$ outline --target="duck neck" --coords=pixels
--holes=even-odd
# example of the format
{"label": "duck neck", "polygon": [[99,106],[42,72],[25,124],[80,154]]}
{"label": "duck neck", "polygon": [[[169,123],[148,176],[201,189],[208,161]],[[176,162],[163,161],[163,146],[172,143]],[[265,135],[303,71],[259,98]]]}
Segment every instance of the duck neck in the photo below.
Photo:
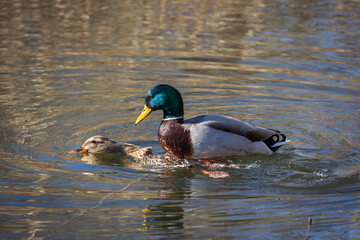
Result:
{"label": "duck neck", "polygon": [[175,121],[179,123],[183,123],[184,121],[184,117],[182,116],[178,116],[180,117],[172,117],[164,118],[163,121],[171,121],[171,120]]}
{"label": "duck neck", "polygon": [[179,99],[171,104],[171,106],[164,108],[163,109],[164,117],[163,115],[163,120],[181,119],[183,118],[184,114],[183,107],[183,103],[181,97],[179,101]]}

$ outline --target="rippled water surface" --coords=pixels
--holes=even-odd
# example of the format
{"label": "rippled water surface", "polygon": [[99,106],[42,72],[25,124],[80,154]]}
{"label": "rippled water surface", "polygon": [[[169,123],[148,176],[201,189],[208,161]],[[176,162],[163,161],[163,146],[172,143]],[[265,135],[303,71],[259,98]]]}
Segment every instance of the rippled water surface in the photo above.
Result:
{"label": "rippled water surface", "polygon": [[[358,0],[310,1],[263,0],[243,1],[228,0],[216,1],[64,1],[10,1],[0,0],[0,237],[8,239],[134,238],[145,239],[353,239],[360,237],[360,50],[360,6]],[[132,166],[131,159],[107,156],[95,161],[85,161],[68,151],[80,145],[89,137],[97,134],[143,146],[152,146],[157,153],[164,153],[157,140],[157,129],[162,117],[162,112],[155,112],[136,127],[134,122],[142,109],[146,92],[158,83],[172,84],[182,93],[185,104],[185,117],[209,113],[226,115],[269,128],[280,129],[292,140],[275,155],[238,157],[237,168],[222,169],[230,174],[229,178],[213,179],[194,168],[141,169]],[[310,216],[313,225],[307,225]]]}

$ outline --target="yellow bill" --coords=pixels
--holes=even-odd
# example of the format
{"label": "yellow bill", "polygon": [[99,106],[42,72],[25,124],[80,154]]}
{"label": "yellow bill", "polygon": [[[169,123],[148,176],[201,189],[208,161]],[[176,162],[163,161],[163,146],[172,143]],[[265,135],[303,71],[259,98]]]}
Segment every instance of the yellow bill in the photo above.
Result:
{"label": "yellow bill", "polygon": [[137,119],[135,123],[135,125],[136,125],[149,115],[152,111],[153,110],[149,108],[145,105],[143,110],[142,112]]}

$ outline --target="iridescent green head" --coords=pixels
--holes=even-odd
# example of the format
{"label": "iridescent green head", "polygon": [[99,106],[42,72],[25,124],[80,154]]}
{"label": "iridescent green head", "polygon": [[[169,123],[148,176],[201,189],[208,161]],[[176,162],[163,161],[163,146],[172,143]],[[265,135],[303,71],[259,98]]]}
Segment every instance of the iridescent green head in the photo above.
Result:
{"label": "iridescent green head", "polygon": [[169,85],[162,84],[156,86],[149,91],[146,95],[145,100],[145,104],[144,108],[142,112],[134,124],[138,124],[141,121],[153,111],[157,110],[162,109],[164,114],[164,119],[174,118],[177,117],[181,117],[184,115],[183,110],[183,103],[181,95],[178,90],[173,87]]}

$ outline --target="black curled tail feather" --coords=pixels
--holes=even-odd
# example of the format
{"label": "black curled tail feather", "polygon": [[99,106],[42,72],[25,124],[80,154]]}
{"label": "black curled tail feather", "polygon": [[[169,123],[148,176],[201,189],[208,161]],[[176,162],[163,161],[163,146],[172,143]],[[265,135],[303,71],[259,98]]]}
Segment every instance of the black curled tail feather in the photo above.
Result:
{"label": "black curled tail feather", "polygon": [[267,147],[270,149],[274,152],[287,142],[287,138],[284,134],[278,133],[277,133],[262,141],[267,145]]}

